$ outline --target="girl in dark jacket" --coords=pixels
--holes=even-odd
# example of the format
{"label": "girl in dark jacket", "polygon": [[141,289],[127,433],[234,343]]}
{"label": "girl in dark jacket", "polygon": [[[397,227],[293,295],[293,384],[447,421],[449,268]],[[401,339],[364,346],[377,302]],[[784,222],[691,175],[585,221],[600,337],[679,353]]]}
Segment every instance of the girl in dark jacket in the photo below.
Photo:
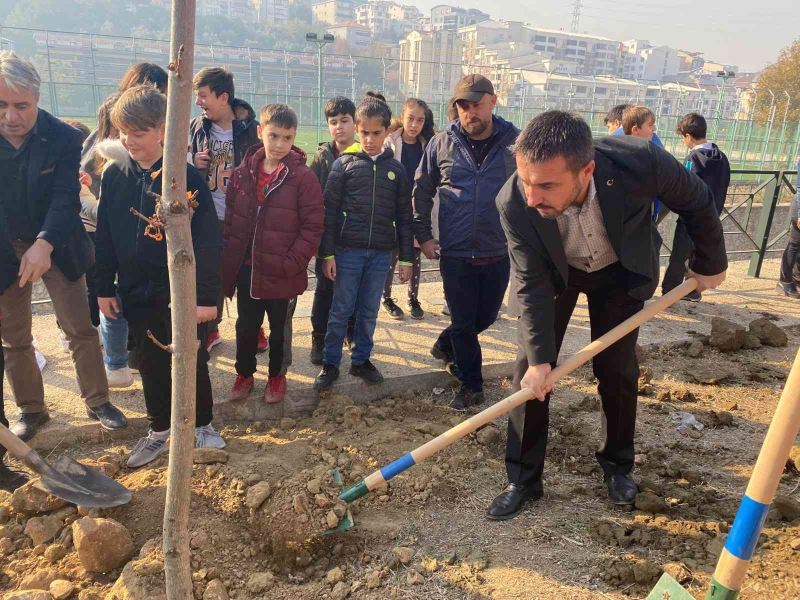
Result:
{"label": "girl in dark jacket", "polygon": [[258,135],[263,143],[251,147],[233,173],[226,192],[223,264],[223,291],[230,298],[237,289],[236,364],[237,375],[230,396],[233,401],[247,398],[253,387],[258,337],[265,313],[269,321],[269,377],[265,397],[267,403],[281,403],[286,393],[286,372],[291,363],[292,319],[297,297],[307,289],[306,267],[316,254],[323,231],[323,211],[322,192],[316,176],[306,165],[306,153],[292,145],[296,136],[297,116],[287,105],[273,104],[262,107]]}

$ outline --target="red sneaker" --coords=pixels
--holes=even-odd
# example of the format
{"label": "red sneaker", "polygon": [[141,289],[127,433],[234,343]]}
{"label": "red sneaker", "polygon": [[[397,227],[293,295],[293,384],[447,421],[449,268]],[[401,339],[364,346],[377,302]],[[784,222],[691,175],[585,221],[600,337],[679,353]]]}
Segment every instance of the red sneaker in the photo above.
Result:
{"label": "red sneaker", "polygon": [[268,350],[269,346],[269,341],[267,336],[266,336],[263,328],[260,328],[258,336],[257,349],[257,353],[262,353]]}
{"label": "red sneaker", "polygon": [[212,348],[221,343],[221,337],[218,331],[214,331],[209,333],[206,340],[206,348],[209,353],[212,349]]}
{"label": "red sneaker", "polygon": [[284,400],[287,388],[286,376],[271,376],[268,380],[268,385],[265,391],[265,402],[268,404],[273,404],[282,402]]}
{"label": "red sneaker", "polygon": [[252,390],[254,385],[254,378],[237,375],[236,379],[229,395],[229,400],[234,401],[243,400],[247,398]]}

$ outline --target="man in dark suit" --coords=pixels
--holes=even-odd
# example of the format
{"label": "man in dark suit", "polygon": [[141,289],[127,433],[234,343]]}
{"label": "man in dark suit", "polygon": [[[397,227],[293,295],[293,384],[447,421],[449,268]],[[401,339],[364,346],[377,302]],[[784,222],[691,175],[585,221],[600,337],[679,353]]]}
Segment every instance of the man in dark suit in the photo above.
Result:
{"label": "man in dark suit", "polygon": [[40,77],[32,65],[8,51],[0,54],[0,180],[4,189],[0,199],[0,313],[6,372],[21,415],[11,429],[22,439],[29,440],[49,418],[45,404],[42,377],[36,361],[32,340],[31,288],[33,283],[43,279],[60,325],[68,340],[80,390],[89,415],[109,430],[127,426],[125,416],[108,401],[108,388],[98,335],[90,320],[84,274],[94,259],[93,248],[80,219],[79,172],[81,133],[38,108]]}
{"label": "man in dark suit", "polygon": [[[590,128],[578,115],[552,110],[533,119],[519,137],[515,147],[517,170],[501,191],[496,200],[508,241],[521,317],[519,323],[519,350],[514,380],[515,386],[530,389],[534,398],[510,414],[506,462],[509,485],[492,503],[486,515],[496,521],[515,517],[526,500],[542,497],[542,475],[547,441],[549,394],[553,388],[545,382],[555,362],[579,293],[587,294],[592,336],[594,340],[640,310],[653,293],[659,278],[658,251],[660,239],[651,218],[651,203],[656,195],[683,219],[696,251],[690,268],[701,290],[717,287],[724,279],[727,263],[721,225],[708,188],[665,151],[646,141],[612,136],[593,143]],[[610,499],[616,504],[632,504],[639,488],[629,475],[633,465],[638,369],[635,348],[638,331],[634,331],[594,358],[593,367],[603,405],[605,441],[596,456],[603,469]]]}

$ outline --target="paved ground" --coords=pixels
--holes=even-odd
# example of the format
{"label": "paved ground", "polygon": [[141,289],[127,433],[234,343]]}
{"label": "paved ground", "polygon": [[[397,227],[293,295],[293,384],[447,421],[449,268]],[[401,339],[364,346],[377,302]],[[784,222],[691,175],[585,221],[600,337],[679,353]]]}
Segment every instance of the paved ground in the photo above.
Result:
{"label": "paved ground", "polygon": [[[442,303],[441,284],[432,280],[421,285],[420,297],[427,312],[424,320],[391,320],[382,310],[375,338],[374,362],[386,376],[386,384],[369,388],[347,374],[349,356],[345,352],[341,379],[334,390],[351,395],[358,403],[403,391],[447,387],[452,381],[428,352],[447,320],[441,313]],[[721,290],[707,293],[701,304],[681,303],[645,325],[640,332],[640,344],[645,345],[685,339],[691,331],[708,333],[712,316],[721,316],[744,324],[767,313],[777,316],[779,326],[800,325],[800,303],[775,293],[778,260],[772,259],[765,263],[761,279],[746,277],[747,262],[732,263],[727,280]],[[234,374],[234,342],[235,303],[231,304],[221,327],[223,342],[212,351],[211,370],[216,404],[216,423],[229,419],[255,419],[278,418],[313,408],[320,399],[311,386],[318,369],[309,363],[310,335],[309,315],[312,293],[306,293],[299,301],[294,321],[294,360],[289,375],[289,394],[284,405],[267,406],[262,401],[266,378],[266,356],[260,357],[254,392],[247,401],[235,403],[225,402]],[[44,370],[45,392],[53,421],[35,441],[37,446],[47,447],[110,435],[85,417],[69,355],[62,351],[49,305],[42,305],[34,317],[34,335],[48,362]],[[515,321],[503,315],[481,338],[486,378],[508,376],[515,353]],[[130,389],[112,392],[112,400],[126,411],[134,425],[127,433],[114,435],[124,438],[141,433],[145,427],[141,384],[138,378]],[[584,301],[578,305],[564,344],[564,353],[572,353],[589,341],[588,315]],[[7,385],[6,411],[12,419],[17,412]],[[405,299],[405,286],[398,286],[394,294]]]}

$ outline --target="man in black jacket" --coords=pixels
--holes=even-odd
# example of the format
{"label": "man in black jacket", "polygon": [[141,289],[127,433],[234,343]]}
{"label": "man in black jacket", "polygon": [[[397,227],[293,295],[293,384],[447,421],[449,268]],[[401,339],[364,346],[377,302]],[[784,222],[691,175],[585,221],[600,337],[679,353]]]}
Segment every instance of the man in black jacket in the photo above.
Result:
{"label": "man in black jacket", "polygon": [[49,417],[44,401],[44,389],[32,342],[31,283],[43,279],[60,325],[68,340],[81,394],[90,417],[99,420],[107,429],[119,429],[127,425],[124,415],[108,401],[108,387],[97,331],[91,325],[84,274],[94,261],[93,248],[81,221],[78,176],[81,146],[81,133],[38,108],[40,77],[33,66],[7,51],[0,54],[0,180],[4,188],[0,202],[2,231],[0,235],[0,313],[3,319],[2,337],[6,350],[6,372],[21,414],[12,429],[22,439],[29,440]]}
{"label": "man in black jacket", "polygon": [[[691,268],[701,290],[716,287],[724,280],[727,263],[721,226],[708,188],[667,153],[648,142],[631,138],[609,137],[593,143],[589,127],[578,115],[552,110],[532,119],[515,144],[517,171],[496,198],[515,273],[516,297],[520,305],[519,346],[514,385],[530,390],[534,398],[510,414],[506,464],[510,486],[492,502],[486,516],[497,521],[516,517],[526,500],[543,496],[542,476],[547,439],[549,394],[553,387],[546,379],[557,359],[560,346],[579,293],[587,294],[593,340],[639,311],[658,285],[658,234],[651,220],[651,201],[657,196],[683,219],[696,248]],[[635,350],[638,331],[634,331],[594,358],[593,367],[603,405],[605,438],[603,447],[596,454],[604,472],[610,498],[615,504],[632,504],[638,488],[629,475],[633,466],[638,367]]]}

